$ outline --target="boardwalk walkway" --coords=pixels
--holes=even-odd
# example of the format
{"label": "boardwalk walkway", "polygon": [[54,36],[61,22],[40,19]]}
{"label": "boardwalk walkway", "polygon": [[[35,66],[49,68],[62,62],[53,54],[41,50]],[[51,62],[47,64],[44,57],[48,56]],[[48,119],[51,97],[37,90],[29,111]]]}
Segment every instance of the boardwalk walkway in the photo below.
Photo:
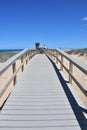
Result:
{"label": "boardwalk walkway", "polygon": [[75,115],[73,111],[66,95],[55,71],[53,66],[48,58],[43,54],[37,54],[30,62],[23,73],[17,84],[14,88],[10,96],[9,97],[0,113],[0,130],[81,130],[79,124]]}

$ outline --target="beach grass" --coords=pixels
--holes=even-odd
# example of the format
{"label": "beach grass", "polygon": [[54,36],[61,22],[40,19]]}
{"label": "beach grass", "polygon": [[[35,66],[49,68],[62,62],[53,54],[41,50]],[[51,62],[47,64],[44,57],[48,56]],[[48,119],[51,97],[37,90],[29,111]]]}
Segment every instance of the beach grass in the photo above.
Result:
{"label": "beach grass", "polygon": [[18,51],[9,51],[5,52],[0,52],[0,62],[3,63],[4,62],[16,54],[20,52]]}
{"label": "beach grass", "polygon": [[82,56],[87,55],[87,48],[83,48],[85,49],[77,49],[65,50],[65,52],[69,53],[67,54],[72,54]]}

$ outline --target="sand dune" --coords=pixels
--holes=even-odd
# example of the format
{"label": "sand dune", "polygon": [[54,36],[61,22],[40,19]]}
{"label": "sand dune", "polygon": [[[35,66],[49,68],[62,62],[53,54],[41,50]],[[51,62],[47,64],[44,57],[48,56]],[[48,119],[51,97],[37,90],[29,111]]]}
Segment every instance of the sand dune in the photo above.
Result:
{"label": "sand dune", "polygon": [[87,64],[87,56],[83,56],[75,55],[71,55],[76,58],[82,62],[86,64]]}

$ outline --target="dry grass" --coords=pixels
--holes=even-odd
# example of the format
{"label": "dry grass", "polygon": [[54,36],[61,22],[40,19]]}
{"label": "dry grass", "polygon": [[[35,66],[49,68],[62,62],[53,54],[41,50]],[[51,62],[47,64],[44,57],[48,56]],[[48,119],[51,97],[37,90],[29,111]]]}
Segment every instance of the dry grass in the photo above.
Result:
{"label": "dry grass", "polygon": [[68,50],[64,50],[66,53],[75,55],[84,56],[86,55],[87,57],[87,48],[83,48],[85,49],[76,49]]}
{"label": "dry grass", "polygon": [[19,52],[20,51],[11,51],[7,52],[0,52],[0,61],[1,63],[6,61],[13,56]]}

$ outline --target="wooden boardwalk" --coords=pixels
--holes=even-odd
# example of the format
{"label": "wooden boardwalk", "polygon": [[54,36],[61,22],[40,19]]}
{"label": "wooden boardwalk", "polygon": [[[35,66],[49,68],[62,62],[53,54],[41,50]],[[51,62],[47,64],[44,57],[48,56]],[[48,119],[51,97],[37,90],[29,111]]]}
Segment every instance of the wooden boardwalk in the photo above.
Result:
{"label": "wooden boardwalk", "polygon": [[53,66],[48,58],[43,54],[38,54],[34,56],[34,57],[30,62],[24,71],[18,82],[14,88],[11,94],[7,100],[3,108],[0,113],[0,130],[81,130],[81,128],[79,124],[72,108],[65,93],[60,81],[55,71]]}

